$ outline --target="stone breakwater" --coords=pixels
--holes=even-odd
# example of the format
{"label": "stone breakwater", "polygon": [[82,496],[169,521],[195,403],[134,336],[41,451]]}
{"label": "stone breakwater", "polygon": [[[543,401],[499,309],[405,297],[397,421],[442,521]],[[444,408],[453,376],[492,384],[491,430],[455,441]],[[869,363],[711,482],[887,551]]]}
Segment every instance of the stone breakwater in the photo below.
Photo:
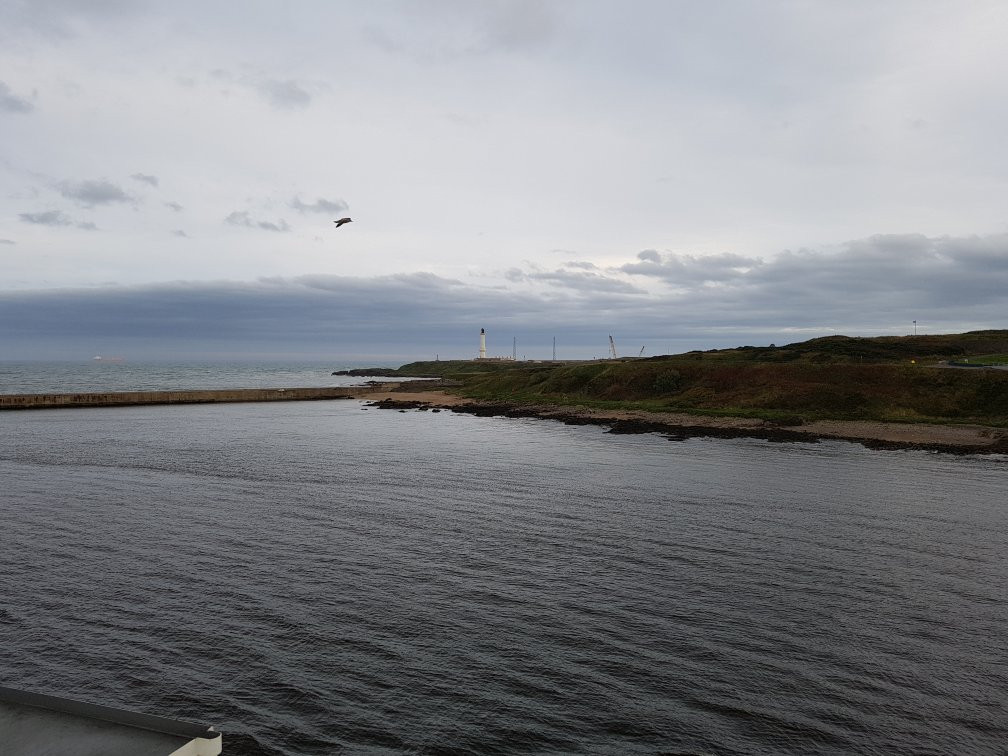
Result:
{"label": "stone breakwater", "polygon": [[331,400],[366,398],[398,388],[398,384],[383,384],[371,386],[235,389],[149,391],[36,394],[18,394],[0,395],[0,410],[49,409],[57,408],[216,403]]}

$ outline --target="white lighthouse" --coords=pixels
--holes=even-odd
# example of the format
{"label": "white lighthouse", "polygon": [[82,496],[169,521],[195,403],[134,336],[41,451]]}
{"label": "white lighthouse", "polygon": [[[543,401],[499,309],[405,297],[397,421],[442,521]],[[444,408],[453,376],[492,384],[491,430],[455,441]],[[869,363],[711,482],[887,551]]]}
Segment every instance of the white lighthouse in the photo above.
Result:
{"label": "white lighthouse", "polygon": [[486,349],[485,330],[481,327],[480,334],[480,340],[479,359],[486,359]]}

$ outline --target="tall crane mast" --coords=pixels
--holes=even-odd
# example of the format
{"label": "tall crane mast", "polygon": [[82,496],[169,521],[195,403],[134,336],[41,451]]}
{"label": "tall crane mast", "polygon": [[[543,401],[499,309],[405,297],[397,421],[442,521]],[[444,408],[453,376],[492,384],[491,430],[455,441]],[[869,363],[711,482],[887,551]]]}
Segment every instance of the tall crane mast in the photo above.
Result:
{"label": "tall crane mast", "polygon": [[617,359],[617,355],[615,345],[612,337],[610,333],[609,337],[610,347],[610,354],[612,359]]}

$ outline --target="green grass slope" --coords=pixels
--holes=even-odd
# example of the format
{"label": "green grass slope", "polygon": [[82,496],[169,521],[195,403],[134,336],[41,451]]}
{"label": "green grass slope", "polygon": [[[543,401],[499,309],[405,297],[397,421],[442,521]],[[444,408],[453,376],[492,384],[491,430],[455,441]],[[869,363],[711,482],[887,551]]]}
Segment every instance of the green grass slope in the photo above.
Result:
{"label": "green grass slope", "polygon": [[988,330],[957,334],[908,336],[902,337],[851,337],[839,335],[819,338],[781,346],[759,347],[745,346],[732,349],[687,353],[694,358],[732,361],[805,362],[828,363],[898,362],[913,359],[920,361],[937,361],[987,355],[1008,352],[1008,330]]}
{"label": "green grass slope", "polygon": [[435,375],[462,381],[459,391],[472,398],[532,403],[577,404],[592,406],[758,417],[785,422],[820,419],[846,419],[915,422],[969,422],[1008,427],[1008,371],[953,369],[934,366],[949,361],[981,361],[985,354],[992,365],[1008,352],[1008,330],[934,336],[861,338],[834,336],[778,347],[746,347],[650,358],[576,363],[531,363],[452,361],[410,363],[400,368],[401,375]]}
{"label": "green grass slope", "polygon": [[406,364],[397,369],[400,376],[425,377],[453,377],[459,375],[479,373],[495,374],[512,370],[517,366],[525,365],[526,363],[507,361],[496,362],[471,360],[442,360],[438,361],[420,361]]}
{"label": "green grass slope", "polygon": [[464,378],[463,393],[473,398],[628,408],[759,417],[783,421],[822,419],[849,419],[895,421],[972,422],[1008,426],[1008,371],[962,370],[917,365],[726,362],[700,362],[677,358],[660,360],[634,361],[519,369],[493,374],[473,374]]}

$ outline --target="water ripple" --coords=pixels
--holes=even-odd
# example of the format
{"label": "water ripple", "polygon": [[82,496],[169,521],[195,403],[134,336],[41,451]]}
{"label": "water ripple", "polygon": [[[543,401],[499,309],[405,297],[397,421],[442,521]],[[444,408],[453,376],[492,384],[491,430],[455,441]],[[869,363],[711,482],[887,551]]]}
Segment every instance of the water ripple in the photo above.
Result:
{"label": "water ripple", "polygon": [[361,412],[353,402],[8,413],[0,417],[0,470],[6,491],[0,507],[0,657],[6,684],[215,724],[224,731],[228,754],[426,753],[999,753],[1008,735],[1002,695],[1008,681],[1001,640],[1008,621],[1008,514],[1000,504],[1008,477],[1001,461],[867,450],[841,443],[778,445],[755,441],[692,440],[670,445],[658,437],[611,436],[595,428],[442,414]]}

